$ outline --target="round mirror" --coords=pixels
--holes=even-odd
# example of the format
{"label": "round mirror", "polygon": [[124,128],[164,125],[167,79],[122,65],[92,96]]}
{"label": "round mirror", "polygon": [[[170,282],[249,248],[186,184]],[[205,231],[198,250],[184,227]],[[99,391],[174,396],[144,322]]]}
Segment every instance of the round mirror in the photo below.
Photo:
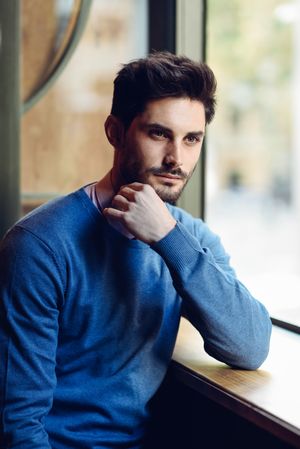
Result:
{"label": "round mirror", "polygon": [[23,108],[23,112],[26,112],[49,88],[61,72],[75,49],[85,25],[92,0],[42,0],[22,0],[22,70],[21,77]]}

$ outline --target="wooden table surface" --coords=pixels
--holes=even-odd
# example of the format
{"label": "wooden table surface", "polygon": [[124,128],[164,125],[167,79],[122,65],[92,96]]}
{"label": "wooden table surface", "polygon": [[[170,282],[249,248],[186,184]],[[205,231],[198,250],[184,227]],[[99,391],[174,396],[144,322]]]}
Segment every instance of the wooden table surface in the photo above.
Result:
{"label": "wooden table surface", "polygon": [[268,358],[258,370],[252,371],[232,369],[214,359],[205,353],[203,347],[203,341],[200,335],[187,320],[182,319],[173,357],[179,378],[203,394],[269,431],[296,447],[300,447],[300,336],[289,331],[273,326],[270,352]]}

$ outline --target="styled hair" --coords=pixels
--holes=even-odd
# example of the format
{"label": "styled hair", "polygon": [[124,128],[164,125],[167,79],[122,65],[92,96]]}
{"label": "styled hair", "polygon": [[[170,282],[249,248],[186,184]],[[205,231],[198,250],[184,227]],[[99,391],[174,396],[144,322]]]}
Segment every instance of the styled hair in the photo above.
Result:
{"label": "styled hair", "polygon": [[206,123],[210,123],[214,117],[216,102],[215,96],[216,88],[216,80],[212,71],[205,63],[199,62],[195,62],[184,56],[179,56],[166,52],[155,52],[145,58],[134,60],[122,66],[114,81],[114,89],[111,114],[119,118],[127,130],[133,119],[144,111],[148,102],[152,100],[170,97],[179,98],[187,98],[200,101],[204,105],[205,113]]}

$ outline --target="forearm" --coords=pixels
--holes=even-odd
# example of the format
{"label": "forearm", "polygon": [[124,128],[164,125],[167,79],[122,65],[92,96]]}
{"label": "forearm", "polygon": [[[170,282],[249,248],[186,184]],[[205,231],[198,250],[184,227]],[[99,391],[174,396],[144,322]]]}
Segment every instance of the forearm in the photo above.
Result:
{"label": "forearm", "polygon": [[216,358],[230,365],[248,369],[256,369],[265,359],[268,352],[271,327],[271,323],[267,312],[264,306],[250,295],[247,289],[237,280],[230,270],[226,271],[217,264],[209,249],[201,248],[198,242],[181,224],[177,224],[176,228],[157,244],[153,245],[153,249],[161,255],[169,268],[176,289],[183,301],[183,308],[187,317],[203,336],[207,352]]}

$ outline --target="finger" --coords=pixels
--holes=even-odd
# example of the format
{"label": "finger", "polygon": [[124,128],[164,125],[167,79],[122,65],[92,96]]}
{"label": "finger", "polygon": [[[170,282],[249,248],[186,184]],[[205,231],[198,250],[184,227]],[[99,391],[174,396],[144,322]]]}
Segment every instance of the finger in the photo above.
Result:
{"label": "finger", "polygon": [[119,195],[126,199],[130,201],[134,201],[136,196],[137,190],[135,190],[128,186],[125,186],[121,188],[118,194]]}
{"label": "finger", "polygon": [[121,187],[121,189],[127,187],[132,189],[136,191],[140,191],[144,189],[145,184],[138,182],[134,182],[129,184],[128,184]]}
{"label": "finger", "polygon": [[105,216],[109,218],[114,218],[119,219],[123,218],[124,212],[120,210],[113,208],[109,207],[104,209],[103,210],[104,217]]}
{"label": "finger", "polygon": [[151,193],[155,192],[154,188],[149,184],[145,184],[137,182],[136,182],[129,184],[126,186],[123,187],[129,188],[135,191],[136,192],[138,191],[153,192]]}
{"label": "finger", "polygon": [[125,197],[120,193],[113,198],[111,205],[112,207],[120,210],[127,211],[128,209],[128,199]]}

